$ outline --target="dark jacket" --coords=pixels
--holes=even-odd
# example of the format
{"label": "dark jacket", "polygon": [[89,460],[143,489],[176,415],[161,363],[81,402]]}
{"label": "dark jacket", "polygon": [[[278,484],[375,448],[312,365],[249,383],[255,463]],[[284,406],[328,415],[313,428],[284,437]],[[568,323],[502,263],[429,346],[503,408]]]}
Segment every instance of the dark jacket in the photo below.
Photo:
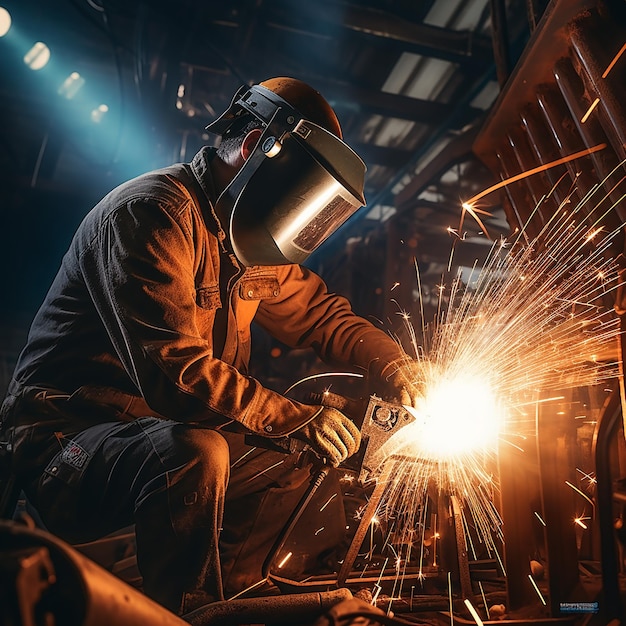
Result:
{"label": "dark jacket", "polygon": [[[74,431],[97,422],[131,418],[152,413],[183,422],[201,422],[216,428],[235,421],[246,430],[272,437],[291,433],[313,418],[318,408],[287,399],[246,375],[250,352],[250,326],[253,320],[275,337],[291,347],[311,347],[329,364],[379,370],[403,353],[388,335],[353,313],[347,300],[329,292],[320,277],[298,265],[243,268],[237,261],[213,209],[215,197],[208,164],[213,152],[205,147],[189,164],[178,164],[140,176],[114,189],[86,216],[75,235],[53,283],[34,320],[26,346],[18,362],[8,398],[26,395],[68,398],[67,425],[60,428]],[[22,418],[17,410],[16,422],[38,419],[32,404]]]}

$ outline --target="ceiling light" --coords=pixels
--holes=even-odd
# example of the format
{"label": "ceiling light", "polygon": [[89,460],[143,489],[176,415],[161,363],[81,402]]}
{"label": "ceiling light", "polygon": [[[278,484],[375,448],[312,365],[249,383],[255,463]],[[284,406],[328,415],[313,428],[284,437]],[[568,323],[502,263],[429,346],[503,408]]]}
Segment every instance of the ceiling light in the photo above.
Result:
{"label": "ceiling light", "polygon": [[92,110],[91,114],[91,118],[94,123],[100,123],[109,109],[108,105],[104,104],[100,104],[99,106]]}
{"label": "ceiling light", "polygon": [[85,83],[85,79],[77,72],[72,72],[65,80],[59,88],[58,93],[68,99],[71,99],[75,96]]}
{"label": "ceiling light", "polygon": [[50,51],[47,45],[41,42],[36,42],[23,58],[25,63],[31,70],[40,70],[47,64],[50,58]]}
{"label": "ceiling light", "polygon": [[0,37],[5,36],[8,32],[11,26],[11,18],[10,14],[4,7],[0,7]]}

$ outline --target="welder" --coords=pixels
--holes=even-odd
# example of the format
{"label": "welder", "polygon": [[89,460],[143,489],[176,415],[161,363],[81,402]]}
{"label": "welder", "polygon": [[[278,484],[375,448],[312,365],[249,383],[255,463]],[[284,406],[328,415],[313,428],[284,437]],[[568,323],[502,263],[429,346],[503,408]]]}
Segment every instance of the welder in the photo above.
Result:
{"label": "welder", "polygon": [[[237,553],[236,543],[246,537],[264,498],[259,486],[285,487],[292,467],[286,460],[273,484],[254,481],[237,447],[246,432],[270,438],[289,436],[306,442],[323,459],[336,466],[358,449],[360,434],[355,424],[337,409],[300,403],[268,388],[247,374],[253,321],[287,346],[314,349],[323,361],[333,366],[351,367],[406,403],[419,391],[408,372],[418,367],[386,333],[354,313],[346,299],[328,291],[322,279],[301,264],[325,239],[363,205],[364,163],[343,141],[338,119],[327,101],[313,87],[293,78],[273,78],[237,91],[230,106],[207,130],[222,137],[217,148],[204,146],[189,163],[177,164],[136,177],[111,191],[85,216],[35,317],[2,408],[0,439],[10,442],[10,470],[47,529],[72,543],[85,542],[134,523],[137,543],[137,558],[145,592],[169,609],[181,614],[224,596],[219,548],[229,571]],[[224,505],[232,491],[237,502],[249,502],[246,514],[226,516],[234,529],[222,528]]]}

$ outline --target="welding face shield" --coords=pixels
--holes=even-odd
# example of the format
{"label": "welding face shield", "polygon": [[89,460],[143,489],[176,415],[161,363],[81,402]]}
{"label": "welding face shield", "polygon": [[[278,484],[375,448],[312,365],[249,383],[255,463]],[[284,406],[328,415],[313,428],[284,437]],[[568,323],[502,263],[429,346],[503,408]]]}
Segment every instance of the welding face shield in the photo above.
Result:
{"label": "welding face shield", "polygon": [[365,203],[363,194],[365,165],[355,152],[340,139],[321,126],[305,118],[283,98],[260,84],[238,92],[227,111],[206,129],[222,135],[243,115],[260,122],[262,133],[254,149],[240,170],[218,199],[217,214],[228,217],[230,240],[237,258],[245,265],[275,265],[304,262],[319,245]]}

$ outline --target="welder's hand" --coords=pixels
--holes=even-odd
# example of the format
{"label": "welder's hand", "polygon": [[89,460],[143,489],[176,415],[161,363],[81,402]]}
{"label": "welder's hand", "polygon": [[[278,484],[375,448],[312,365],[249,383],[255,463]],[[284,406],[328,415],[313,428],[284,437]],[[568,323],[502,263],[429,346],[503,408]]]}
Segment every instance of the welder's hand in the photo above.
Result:
{"label": "welder's hand", "polygon": [[358,428],[351,420],[338,410],[330,407],[324,407],[314,419],[294,433],[292,437],[305,441],[321,457],[327,459],[335,467],[359,449],[361,436]]}
{"label": "welder's hand", "polygon": [[424,365],[418,361],[408,357],[399,359],[388,364],[383,370],[381,375],[381,379],[384,388],[390,396],[400,401],[402,405],[406,405],[415,407],[424,393]]}

